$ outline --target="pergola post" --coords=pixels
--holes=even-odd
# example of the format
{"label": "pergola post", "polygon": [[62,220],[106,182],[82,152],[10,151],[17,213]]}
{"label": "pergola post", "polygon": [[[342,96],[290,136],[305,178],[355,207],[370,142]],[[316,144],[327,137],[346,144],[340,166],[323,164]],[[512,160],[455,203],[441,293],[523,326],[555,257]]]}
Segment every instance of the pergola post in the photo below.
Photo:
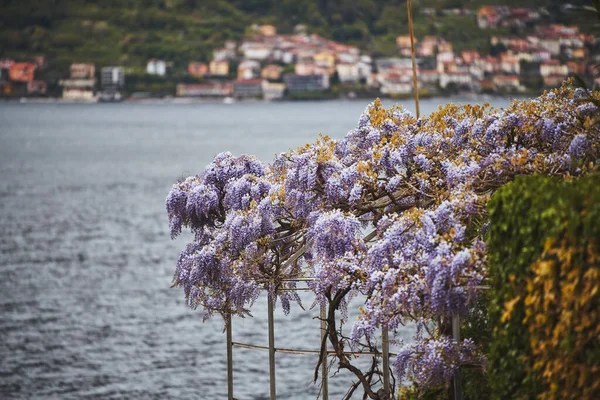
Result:
{"label": "pergola post", "polygon": [[[461,384],[461,377],[460,366],[454,374],[454,400],[462,400],[463,396]],[[458,345],[460,341],[460,318],[458,314],[453,314],[452,319],[452,327],[453,337]]]}
{"label": "pergola post", "polygon": [[388,327],[384,325],[382,328],[382,347],[383,359],[382,363],[383,367],[383,385],[386,396],[390,396],[391,393],[390,388],[389,360],[389,342]]}
{"label": "pergola post", "polygon": [[275,369],[275,354],[274,331],[274,303],[272,294],[269,291],[268,300],[268,329],[269,351],[269,362],[270,384],[270,400],[276,400],[276,392]]}
{"label": "pergola post", "polygon": [[233,400],[233,371],[232,350],[233,346],[232,345],[232,321],[231,323],[232,316],[230,313],[226,318],[227,355],[227,369],[228,391],[228,400]]}
{"label": "pergola post", "polygon": [[[322,388],[321,388],[323,400],[328,400],[328,370],[327,365],[328,361],[327,352],[327,342],[325,342],[325,350],[322,356],[322,364],[321,368],[322,380]],[[326,334],[327,325],[326,318],[326,309],[325,305],[321,304],[320,311],[320,317],[321,337],[322,341]]]}

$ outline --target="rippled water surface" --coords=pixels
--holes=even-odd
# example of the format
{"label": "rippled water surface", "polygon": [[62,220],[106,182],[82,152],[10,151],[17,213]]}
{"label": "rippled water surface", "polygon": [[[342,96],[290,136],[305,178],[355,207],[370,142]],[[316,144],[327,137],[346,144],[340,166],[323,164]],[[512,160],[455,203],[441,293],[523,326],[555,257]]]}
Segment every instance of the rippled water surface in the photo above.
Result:
{"label": "rippled water surface", "polygon": [[[182,291],[169,288],[177,256],[190,236],[170,241],[164,200],[172,184],[181,177],[199,173],[217,152],[228,150],[237,155],[249,152],[268,162],[274,154],[313,140],[320,132],[339,139],[355,125],[367,101],[314,103],[158,104],[0,104],[0,399],[87,399],[131,398],[224,399],[227,394],[225,344],[222,322],[216,318],[203,324],[201,312],[186,309]],[[311,384],[315,356],[276,354],[278,399],[315,399],[319,388]],[[268,353],[234,349],[235,394],[238,399],[268,399]],[[314,312],[304,312],[296,307],[288,317],[276,312],[276,345],[282,347],[317,348],[320,330]],[[265,300],[261,298],[254,307],[255,318],[234,321],[233,340],[267,345]],[[330,380],[330,399],[342,398],[351,377],[343,373]],[[422,102],[422,108],[428,113],[445,99]],[[496,106],[509,104],[501,99]]]}

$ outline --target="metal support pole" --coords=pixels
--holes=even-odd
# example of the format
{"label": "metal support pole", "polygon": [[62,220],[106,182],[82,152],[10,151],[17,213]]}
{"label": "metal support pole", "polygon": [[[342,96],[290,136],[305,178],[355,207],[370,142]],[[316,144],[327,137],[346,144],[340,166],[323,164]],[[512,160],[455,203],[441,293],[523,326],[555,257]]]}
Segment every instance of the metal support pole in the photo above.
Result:
{"label": "metal support pole", "polygon": [[[325,342],[325,351],[322,357],[322,392],[322,400],[328,400],[328,370],[327,365],[328,361],[327,356],[327,342]],[[326,333],[327,326],[326,319],[326,307],[322,304],[320,308],[321,328],[321,337],[322,341]]]}
{"label": "metal support pole", "polygon": [[269,361],[270,383],[270,400],[276,400],[276,392],[275,369],[275,355],[274,332],[274,318],[273,314],[274,304],[273,298],[271,293],[269,293],[268,298],[268,328],[269,350]]}
{"label": "metal support pole", "polygon": [[[463,396],[461,384],[461,377],[460,366],[456,371],[454,375],[454,400],[462,400]],[[454,314],[452,317],[452,327],[453,337],[457,344],[460,343],[460,318],[458,314]]]}
{"label": "metal support pole", "polygon": [[228,315],[226,320],[227,354],[227,368],[228,390],[228,400],[233,400],[233,373],[232,350],[232,324],[231,322],[232,316]]}
{"label": "metal support pole", "polygon": [[413,85],[416,113],[417,118],[420,118],[419,99],[417,73],[415,55],[415,51],[414,34],[412,14],[412,7],[411,0],[407,0],[408,18],[408,24],[411,47],[412,68],[413,72]]}
{"label": "metal support pole", "polygon": [[386,396],[390,397],[391,393],[390,392],[390,385],[389,362],[389,344],[388,327],[383,325],[382,330],[382,338],[383,368],[383,383],[384,389]]}

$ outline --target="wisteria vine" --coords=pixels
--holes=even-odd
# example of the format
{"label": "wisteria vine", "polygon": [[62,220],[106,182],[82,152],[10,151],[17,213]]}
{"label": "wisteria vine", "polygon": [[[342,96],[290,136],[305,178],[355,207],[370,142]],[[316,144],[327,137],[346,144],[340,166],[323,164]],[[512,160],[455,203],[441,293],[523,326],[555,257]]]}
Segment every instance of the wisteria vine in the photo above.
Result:
{"label": "wisteria vine", "polygon": [[[405,345],[392,363],[396,378],[407,379],[424,388],[446,383],[460,365],[483,365],[485,358],[478,345],[468,338],[458,343],[449,336],[447,326],[452,315],[463,314],[478,296],[477,287],[486,280],[486,247],[483,237],[487,226],[486,203],[495,190],[518,175],[533,173],[571,178],[595,169],[600,152],[600,130],[591,122],[598,109],[592,104],[581,100],[594,94],[567,84],[530,101],[514,101],[506,110],[495,110],[488,106],[448,105],[419,120],[398,106],[385,110],[378,100],[368,106],[359,119],[358,126],[339,141],[321,137],[313,143],[279,155],[268,165],[251,156],[235,157],[229,153],[218,154],[202,173],[174,185],[166,200],[172,238],[188,226],[195,237],[179,255],[173,283],[183,288],[189,306],[201,306],[208,317],[218,312],[225,317],[247,314],[262,289],[278,297],[286,313],[295,299],[290,278],[311,276],[316,301],[329,307],[327,336],[335,350],[369,340],[382,325],[393,331],[407,322],[415,322],[418,328],[413,346]],[[347,339],[335,328],[335,313],[344,308],[349,296],[360,293],[368,298]],[[353,366],[340,349],[337,353],[340,366],[355,373],[367,396],[374,399],[386,398],[364,372]]]}

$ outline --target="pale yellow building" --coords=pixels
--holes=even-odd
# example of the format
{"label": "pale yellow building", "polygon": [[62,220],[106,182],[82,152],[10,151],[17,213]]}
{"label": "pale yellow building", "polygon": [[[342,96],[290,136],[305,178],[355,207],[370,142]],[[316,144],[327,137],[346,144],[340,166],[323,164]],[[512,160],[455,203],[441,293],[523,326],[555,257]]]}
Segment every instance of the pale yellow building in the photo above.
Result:
{"label": "pale yellow building", "polygon": [[[398,35],[396,39],[397,47],[400,48],[411,48],[410,35]],[[417,42],[416,37],[415,39],[415,45]]]}
{"label": "pale yellow building", "polygon": [[261,76],[263,79],[272,80],[278,80],[281,78],[282,68],[281,66],[274,64],[269,64],[264,67],[261,72]]}
{"label": "pale yellow building", "polygon": [[320,52],[313,55],[313,58],[315,62],[315,64],[322,67],[331,68],[335,67],[335,62],[336,60],[335,55],[329,52]]}
{"label": "pale yellow building", "polygon": [[276,27],[272,25],[262,25],[258,27],[258,31],[259,31],[261,35],[268,36],[275,36],[277,32]]}
{"label": "pale yellow building", "polygon": [[219,76],[227,76],[229,73],[229,62],[226,60],[212,60],[209,65],[210,75]]}

